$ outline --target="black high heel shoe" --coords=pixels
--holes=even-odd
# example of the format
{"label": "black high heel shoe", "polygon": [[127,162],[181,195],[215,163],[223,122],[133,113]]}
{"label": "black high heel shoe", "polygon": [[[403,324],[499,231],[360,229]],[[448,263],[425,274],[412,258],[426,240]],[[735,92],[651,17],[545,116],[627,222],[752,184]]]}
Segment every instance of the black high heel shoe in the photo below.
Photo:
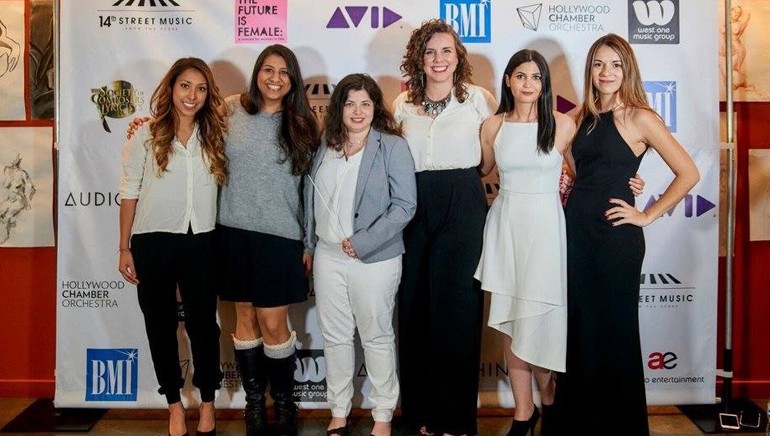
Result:
{"label": "black high heel shoe", "polygon": [[327,436],[348,436],[350,435],[349,428],[349,423],[346,423],[345,426],[329,430],[326,431]]}
{"label": "black high heel shoe", "polygon": [[547,405],[542,403],[542,411],[541,434],[543,436],[553,436],[557,430],[556,423],[557,416],[556,415],[556,404]]}
{"label": "black high heel shoe", "polygon": [[534,436],[535,427],[540,417],[540,413],[536,406],[530,418],[526,421],[521,421],[514,419],[512,422],[511,428],[507,434],[507,436]]}

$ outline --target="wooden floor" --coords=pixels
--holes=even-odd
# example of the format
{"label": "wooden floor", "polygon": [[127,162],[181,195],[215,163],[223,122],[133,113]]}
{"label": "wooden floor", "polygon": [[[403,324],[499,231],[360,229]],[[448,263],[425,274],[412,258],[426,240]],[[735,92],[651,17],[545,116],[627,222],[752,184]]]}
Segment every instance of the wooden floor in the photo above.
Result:
{"label": "wooden floor", "polygon": [[[166,410],[135,410],[113,409],[107,411],[96,423],[88,434],[93,435],[166,435]],[[704,434],[697,425],[674,406],[656,406],[649,409],[650,415],[651,435],[675,435],[679,436]],[[510,410],[502,409],[484,409],[480,411],[479,428],[480,436],[504,436],[510,425]],[[328,410],[301,410],[300,436],[324,435],[328,419]],[[244,426],[237,410],[219,410],[217,427],[218,435],[244,435]],[[0,398],[0,429],[34,403],[34,399]],[[354,436],[367,436],[372,424],[368,411],[356,410],[352,420]],[[24,430],[23,432],[11,433],[4,432],[0,434],[43,435],[72,435],[72,432],[38,432],[34,433]],[[196,411],[188,411],[188,425],[192,436],[196,425]],[[409,434],[397,428],[393,436]],[[764,430],[756,429],[754,434],[764,434]],[[732,433],[709,433],[717,435],[736,434]],[[592,434],[589,429],[581,434]],[[47,418],[41,416],[38,421],[43,421]],[[757,404],[766,404],[757,400]]]}

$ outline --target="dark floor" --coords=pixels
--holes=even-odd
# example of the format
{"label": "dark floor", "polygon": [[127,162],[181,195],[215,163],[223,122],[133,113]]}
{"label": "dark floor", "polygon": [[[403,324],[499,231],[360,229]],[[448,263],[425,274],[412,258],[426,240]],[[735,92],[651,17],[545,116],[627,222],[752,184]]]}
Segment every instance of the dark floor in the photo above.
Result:
{"label": "dark floor", "polygon": [[[113,409],[105,412],[88,433],[90,435],[167,435],[165,410],[137,410]],[[706,434],[676,406],[656,406],[649,408],[651,431],[651,435],[699,435]],[[507,409],[480,409],[479,428],[480,436],[504,436],[509,428],[511,410]],[[45,435],[69,435],[73,432],[51,431],[30,432],[31,427],[46,428],[45,420],[55,421],[52,404],[41,401],[35,404],[41,408],[28,423],[26,429],[18,429],[16,433],[4,432],[0,434]],[[328,410],[300,410],[300,436],[324,435],[328,419]],[[0,398],[0,429],[20,415],[29,407],[35,403],[35,399]],[[217,428],[218,435],[244,435],[244,427],[238,410],[219,410]],[[371,416],[365,410],[354,410],[352,421],[353,436],[367,436],[372,424]],[[190,434],[194,435],[196,420],[196,412],[190,410],[188,423]],[[708,433],[716,435],[744,433],[748,430],[754,430],[754,434],[764,434],[765,430],[744,428],[741,432],[735,431],[728,433]],[[396,427],[393,432],[394,436],[408,434]],[[71,418],[59,412],[59,422]],[[588,430],[579,431],[583,434],[593,434]],[[766,403],[759,401],[755,401],[757,405]]]}

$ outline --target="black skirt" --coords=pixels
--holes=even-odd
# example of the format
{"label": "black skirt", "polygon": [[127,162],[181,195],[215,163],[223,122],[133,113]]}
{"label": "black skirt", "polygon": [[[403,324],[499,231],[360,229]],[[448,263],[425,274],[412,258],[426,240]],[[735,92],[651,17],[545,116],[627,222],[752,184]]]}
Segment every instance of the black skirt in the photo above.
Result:
{"label": "black skirt", "polygon": [[309,293],[309,284],[304,272],[302,261],[304,247],[301,241],[258,232],[218,225],[217,229],[218,233],[218,256],[220,264],[221,284],[219,295],[222,301],[251,302],[254,307],[277,307],[305,301]]}

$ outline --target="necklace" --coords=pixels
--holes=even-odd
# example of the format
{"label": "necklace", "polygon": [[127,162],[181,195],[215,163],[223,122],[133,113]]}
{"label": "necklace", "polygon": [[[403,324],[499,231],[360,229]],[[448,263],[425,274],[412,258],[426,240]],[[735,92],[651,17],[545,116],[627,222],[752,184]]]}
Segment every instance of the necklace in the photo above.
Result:
{"label": "necklace", "polygon": [[446,97],[438,101],[434,101],[425,96],[421,104],[425,113],[433,117],[438,116],[446,107],[451,99],[451,91]]}

